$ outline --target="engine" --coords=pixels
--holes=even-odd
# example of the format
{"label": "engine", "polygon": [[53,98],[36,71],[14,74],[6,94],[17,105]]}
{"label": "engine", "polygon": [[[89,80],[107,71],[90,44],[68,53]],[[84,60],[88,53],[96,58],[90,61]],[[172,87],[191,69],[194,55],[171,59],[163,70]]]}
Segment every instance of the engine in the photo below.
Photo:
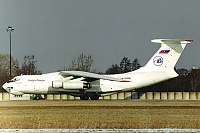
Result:
{"label": "engine", "polygon": [[63,88],[63,82],[59,81],[52,81],[52,88]]}
{"label": "engine", "polygon": [[91,87],[90,83],[80,82],[82,81],[76,82],[69,81],[65,82],[57,81],[53,81],[52,84],[52,88],[61,88],[70,90],[77,89],[78,90],[83,89],[87,89],[91,88]]}

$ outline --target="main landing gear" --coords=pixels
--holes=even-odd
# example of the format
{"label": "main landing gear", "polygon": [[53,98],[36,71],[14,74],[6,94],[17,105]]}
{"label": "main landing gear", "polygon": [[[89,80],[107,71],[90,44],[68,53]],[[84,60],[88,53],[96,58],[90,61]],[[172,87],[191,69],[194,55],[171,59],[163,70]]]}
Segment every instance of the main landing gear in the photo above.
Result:
{"label": "main landing gear", "polygon": [[89,98],[92,100],[98,100],[99,98],[100,97],[96,95],[92,96],[83,95],[79,97],[81,98],[79,99],[84,100],[89,100]]}
{"label": "main landing gear", "polygon": [[33,100],[45,100],[45,99],[44,95],[40,94],[36,94],[35,96],[34,94]]}

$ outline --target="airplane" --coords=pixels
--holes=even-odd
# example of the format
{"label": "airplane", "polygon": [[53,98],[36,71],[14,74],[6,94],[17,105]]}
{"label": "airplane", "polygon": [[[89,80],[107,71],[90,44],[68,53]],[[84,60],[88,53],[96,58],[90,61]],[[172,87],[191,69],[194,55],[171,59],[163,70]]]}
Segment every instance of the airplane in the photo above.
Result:
{"label": "airplane", "polygon": [[150,42],[161,44],[161,46],[158,50],[148,62],[145,66],[133,71],[121,74],[103,75],[92,73],[80,71],[65,71],[55,72],[39,75],[25,75],[17,76],[12,79],[6,83],[2,86],[6,91],[14,95],[19,96],[26,94],[66,94],[71,95],[76,97],[80,97],[81,100],[87,100],[89,99],[94,100],[98,100],[100,96],[109,95],[124,91],[130,91],[144,87],[148,86],[174,78],[178,76],[174,69],[177,62],[186,45],[194,41],[194,40],[167,39],[166,39],[155,39]]}

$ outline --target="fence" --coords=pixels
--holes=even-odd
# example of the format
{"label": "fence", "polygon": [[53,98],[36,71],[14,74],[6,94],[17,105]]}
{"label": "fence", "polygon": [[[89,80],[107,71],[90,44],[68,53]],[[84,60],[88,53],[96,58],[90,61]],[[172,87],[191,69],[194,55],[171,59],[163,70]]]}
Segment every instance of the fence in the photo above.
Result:
{"label": "fence", "polygon": [[[98,99],[113,100],[121,100],[126,99],[124,100],[137,99],[152,100],[156,99],[154,100],[200,100],[200,92],[120,92],[122,93],[118,93],[111,95],[107,96],[103,96]],[[47,100],[79,100],[79,97],[76,97],[65,94],[48,94],[47,96]],[[30,100],[30,96],[28,94],[24,95],[21,97],[17,97],[9,94],[5,92],[1,92],[0,95],[0,100]]]}

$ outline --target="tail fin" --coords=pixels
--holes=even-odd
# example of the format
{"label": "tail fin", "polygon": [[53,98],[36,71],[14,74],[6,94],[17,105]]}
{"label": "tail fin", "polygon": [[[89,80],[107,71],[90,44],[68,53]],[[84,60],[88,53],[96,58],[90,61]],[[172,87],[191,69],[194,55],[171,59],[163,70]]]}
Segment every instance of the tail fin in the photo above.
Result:
{"label": "tail fin", "polygon": [[144,68],[147,70],[154,70],[165,71],[171,69],[175,70],[174,69],[174,68],[180,56],[187,44],[192,42],[195,40],[185,40],[167,39],[156,39],[151,41],[155,43],[160,43],[161,45],[160,49],[158,50],[145,66]]}

